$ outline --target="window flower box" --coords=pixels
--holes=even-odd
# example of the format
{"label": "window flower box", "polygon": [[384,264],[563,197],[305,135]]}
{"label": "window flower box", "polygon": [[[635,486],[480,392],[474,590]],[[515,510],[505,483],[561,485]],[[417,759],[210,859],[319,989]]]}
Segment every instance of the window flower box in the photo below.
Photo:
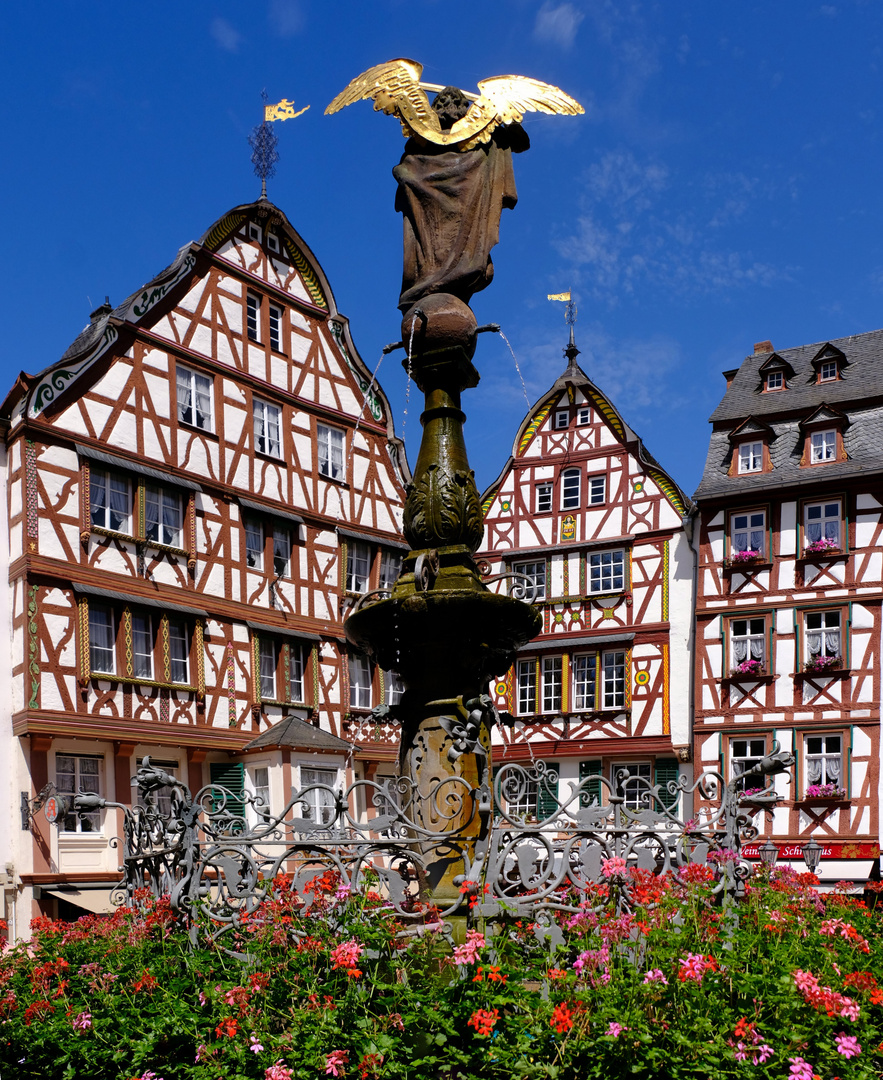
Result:
{"label": "window flower box", "polygon": [[807,786],[805,790],[804,797],[806,801],[819,801],[824,800],[841,801],[846,798],[847,792],[843,789],[832,783],[822,784],[812,784]]}
{"label": "window flower box", "polygon": [[834,670],[840,670],[842,667],[842,658],[839,656],[825,656],[819,655],[809,659],[804,665],[804,672],[808,674],[822,674]]}
{"label": "window flower box", "polygon": [[736,553],[729,559],[731,567],[745,564],[751,564],[762,560],[763,554],[760,550],[747,549]]}
{"label": "window flower box", "polygon": [[757,788],[750,788],[745,790],[739,794],[738,801],[740,805],[761,807],[764,806],[771,806],[783,800],[783,797],[773,787]]}
{"label": "window flower box", "polygon": [[731,670],[729,677],[732,679],[738,679],[748,677],[761,676],[765,674],[765,666],[762,660],[749,659],[743,661]]}
{"label": "window flower box", "polygon": [[823,538],[812,542],[807,545],[804,550],[804,557],[809,558],[820,555],[836,555],[841,554],[841,547],[835,542],[827,538]]}

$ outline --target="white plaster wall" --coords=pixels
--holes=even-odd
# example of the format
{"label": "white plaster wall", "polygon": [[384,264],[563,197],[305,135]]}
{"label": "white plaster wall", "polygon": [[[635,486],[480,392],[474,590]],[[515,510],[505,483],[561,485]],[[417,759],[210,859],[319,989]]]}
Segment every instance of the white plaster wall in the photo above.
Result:
{"label": "white plaster wall", "polygon": [[797,503],[791,500],[781,502],[781,519],[779,541],[779,555],[795,555],[797,548]]}
{"label": "white plaster wall", "polygon": [[678,530],[670,544],[669,560],[670,690],[670,719],[673,745],[688,745],[691,741],[692,698],[691,689],[694,681],[692,641],[694,629],[693,612],[695,600],[694,591],[694,562],[696,555],[683,530]]}

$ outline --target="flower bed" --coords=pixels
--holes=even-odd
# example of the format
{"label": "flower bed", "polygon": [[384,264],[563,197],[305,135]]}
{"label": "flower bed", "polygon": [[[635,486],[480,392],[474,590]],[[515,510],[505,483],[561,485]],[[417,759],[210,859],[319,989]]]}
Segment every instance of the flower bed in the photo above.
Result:
{"label": "flower bed", "polygon": [[[540,944],[533,923],[512,917],[469,932],[452,950],[433,909],[424,909],[421,935],[399,939],[400,924],[377,892],[354,897],[327,872],[296,895],[285,877],[272,882],[262,909],[226,940],[246,962],[204,940],[191,951],[166,902],[143,898],[140,910],[123,909],[109,917],[88,916],[73,924],[37,919],[32,943],[8,949],[0,962],[0,1070],[4,1077],[106,1080],[322,1080],[326,1077],[428,1080],[655,1077],[847,1078],[876,1078],[883,1063],[883,919],[843,891],[819,895],[814,876],[781,869],[750,883],[735,925],[710,894],[717,866],[693,865],[663,879],[609,859],[604,883],[591,889],[578,913],[559,916],[562,943],[551,954]],[[633,914],[616,918],[604,908],[614,890],[629,886],[637,905]]]}

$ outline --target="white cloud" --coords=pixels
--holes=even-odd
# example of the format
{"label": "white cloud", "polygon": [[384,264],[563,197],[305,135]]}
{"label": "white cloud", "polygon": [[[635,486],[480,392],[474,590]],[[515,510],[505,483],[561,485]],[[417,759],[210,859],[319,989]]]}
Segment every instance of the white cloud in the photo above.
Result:
{"label": "white cloud", "polygon": [[268,14],[270,25],[274,33],[283,38],[293,37],[303,29],[305,21],[303,11],[299,0],[270,0]]}
{"label": "white cloud", "polygon": [[210,27],[210,35],[218,46],[225,51],[232,53],[238,52],[243,36],[225,18],[217,17],[212,20]]}
{"label": "white cloud", "polygon": [[566,50],[572,47],[579,25],[585,16],[572,3],[566,2],[553,7],[551,0],[546,0],[537,15],[534,28],[534,36],[537,40],[557,45]]}

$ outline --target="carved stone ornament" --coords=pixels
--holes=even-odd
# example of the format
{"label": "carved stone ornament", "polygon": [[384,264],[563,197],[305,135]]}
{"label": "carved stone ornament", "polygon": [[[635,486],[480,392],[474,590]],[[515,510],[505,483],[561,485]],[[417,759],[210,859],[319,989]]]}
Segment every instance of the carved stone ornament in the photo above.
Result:
{"label": "carved stone ornament", "polygon": [[442,470],[439,465],[433,464],[409,487],[404,513],[403,532],[413,550],[461,543],[471,550],[475,550],[481,542],[483,528],[480,503],[472,472],[458,471],[450,474]]}

